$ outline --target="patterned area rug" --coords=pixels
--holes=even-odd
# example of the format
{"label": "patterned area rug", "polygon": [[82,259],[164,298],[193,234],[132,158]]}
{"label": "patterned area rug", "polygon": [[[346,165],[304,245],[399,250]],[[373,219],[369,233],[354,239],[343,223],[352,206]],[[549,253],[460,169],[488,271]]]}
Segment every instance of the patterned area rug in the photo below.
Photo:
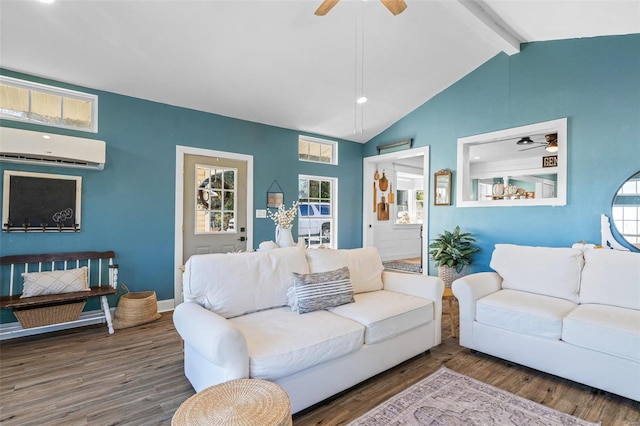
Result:
{"label": "patterned area rug", "polygon": [[529,426],[534,425],[544,426],[557,425],[591,425],[595,424],[549,408],[455,372],[442,366],[436,372],[380,405],[349,424],[348,426],[367,425],[371,426],[406,425],[476,425],[480,426],[499,425]]}
{"label": "patterned area rug", "polygon": [[384,261],[383,265],[385,269],[415,273],[420,273],[420,265],[412,263],[395,261]]}

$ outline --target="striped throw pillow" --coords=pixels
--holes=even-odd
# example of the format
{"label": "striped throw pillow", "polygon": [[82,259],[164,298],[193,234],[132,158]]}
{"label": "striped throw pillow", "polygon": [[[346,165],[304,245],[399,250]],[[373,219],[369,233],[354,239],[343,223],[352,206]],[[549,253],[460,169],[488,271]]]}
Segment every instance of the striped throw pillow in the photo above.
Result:
{"label": "striped throw pillow", "polygon": [[318,273],[303,274],[293,273],[296,299],[297,303],[297,310],[299,314],[320,310],[345,304],[354,302],[354,291],[351,283],[349,270],[346,266],[336,270]]}

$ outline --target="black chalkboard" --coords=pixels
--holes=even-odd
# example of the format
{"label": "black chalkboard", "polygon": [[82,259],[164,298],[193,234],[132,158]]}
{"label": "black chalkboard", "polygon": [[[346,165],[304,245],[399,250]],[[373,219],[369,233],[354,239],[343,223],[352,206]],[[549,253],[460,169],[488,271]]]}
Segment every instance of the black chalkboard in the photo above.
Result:
{"label": "black chalkboard", "polygon": [[31,231],[78,231],[80,226],[78,191],[80,183],[79,178],[63,178],[16,175],[4,176],[10,179],[8,207],[8,218],[4,217],[3,230],[8,231],[16,230]]}

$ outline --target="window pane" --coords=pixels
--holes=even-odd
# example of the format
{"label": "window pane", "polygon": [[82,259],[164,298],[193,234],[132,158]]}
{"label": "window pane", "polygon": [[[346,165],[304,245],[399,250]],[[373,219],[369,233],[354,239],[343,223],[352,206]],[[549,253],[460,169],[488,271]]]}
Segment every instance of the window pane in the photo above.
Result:
{"label": "window pane", "polygon": [[229,189],[233,190],[235,185],[235,174],[234,170],[225,170],[224,175],[225,189]]}
{"label": "window pane", "polygon": [[310,190],[309,193],[310,198],[320,198],[320,182],[315,180],[310,180],[309,183]]}
{"label": "window pane", "polygon": [[69,126],[86,129],[91,129],[92,121],[92,103],[87,100],[65,97],[63,101],[63,124]]}
{"label": "window pane", "polygon": [[321,147],[321,154],[320,161],[324,163],[331,163],[332,161],[332,146],[322,144]]}
{"label": "window pane", "polygon": [[222,189],[222,175],[220,171],[216,170],[214,170],[210,178],[211,183],[210,181],[211,188],[216,189]]}
{"label": "window pane", "polygon": [[299,198],[301,199],[310,197],[309,196],[309,181],[305,179],[300,179],[299,182]]}
{"label": "window pane", "polygon": [[300,139],[299,142],[299,159],[308,160],[309,158],[309,142],[305,140]]}
{"label": "window pane", "polygon": [[310,143],[309,152],[309,159],[313,161],[320,161],[321,149],[321,148],[320,144],[316,143]]}
{"label": "window pane", "polygon": [[331,190],[331,183],[327,181],[323,181],[319,183],[321,188],[320,191],[320,198],[324,199],[328,199],[330,198]]}
{"label": "window pane", "polygon": [[31,120],[47,124],[61,124],[61,106],[62,98],[59,96],[47,93],[32,91],[31,94]]}
{"label": "window pane", "polygon": [[225,191],[224,194],[224,210],[231,210],[231,211],[235,210],[235,201],[234,192],[229,191]]}
{"label": "window pane", "polygon": [[0,85],[0,109],[2,113],[16,118],[27,119],[29,110],[29,93],[28,89],[6,85]]}

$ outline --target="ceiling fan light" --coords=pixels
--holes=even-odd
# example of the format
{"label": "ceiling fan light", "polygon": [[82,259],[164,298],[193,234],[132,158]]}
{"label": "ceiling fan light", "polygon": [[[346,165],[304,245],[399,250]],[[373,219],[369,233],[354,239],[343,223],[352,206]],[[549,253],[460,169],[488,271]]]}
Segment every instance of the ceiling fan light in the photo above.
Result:
{"label": "ceiling fan light", "polygon": [[518,145],[529,145],[534,143],[534,142],[531,138],[527,136],[522,138],[515,143]]}

